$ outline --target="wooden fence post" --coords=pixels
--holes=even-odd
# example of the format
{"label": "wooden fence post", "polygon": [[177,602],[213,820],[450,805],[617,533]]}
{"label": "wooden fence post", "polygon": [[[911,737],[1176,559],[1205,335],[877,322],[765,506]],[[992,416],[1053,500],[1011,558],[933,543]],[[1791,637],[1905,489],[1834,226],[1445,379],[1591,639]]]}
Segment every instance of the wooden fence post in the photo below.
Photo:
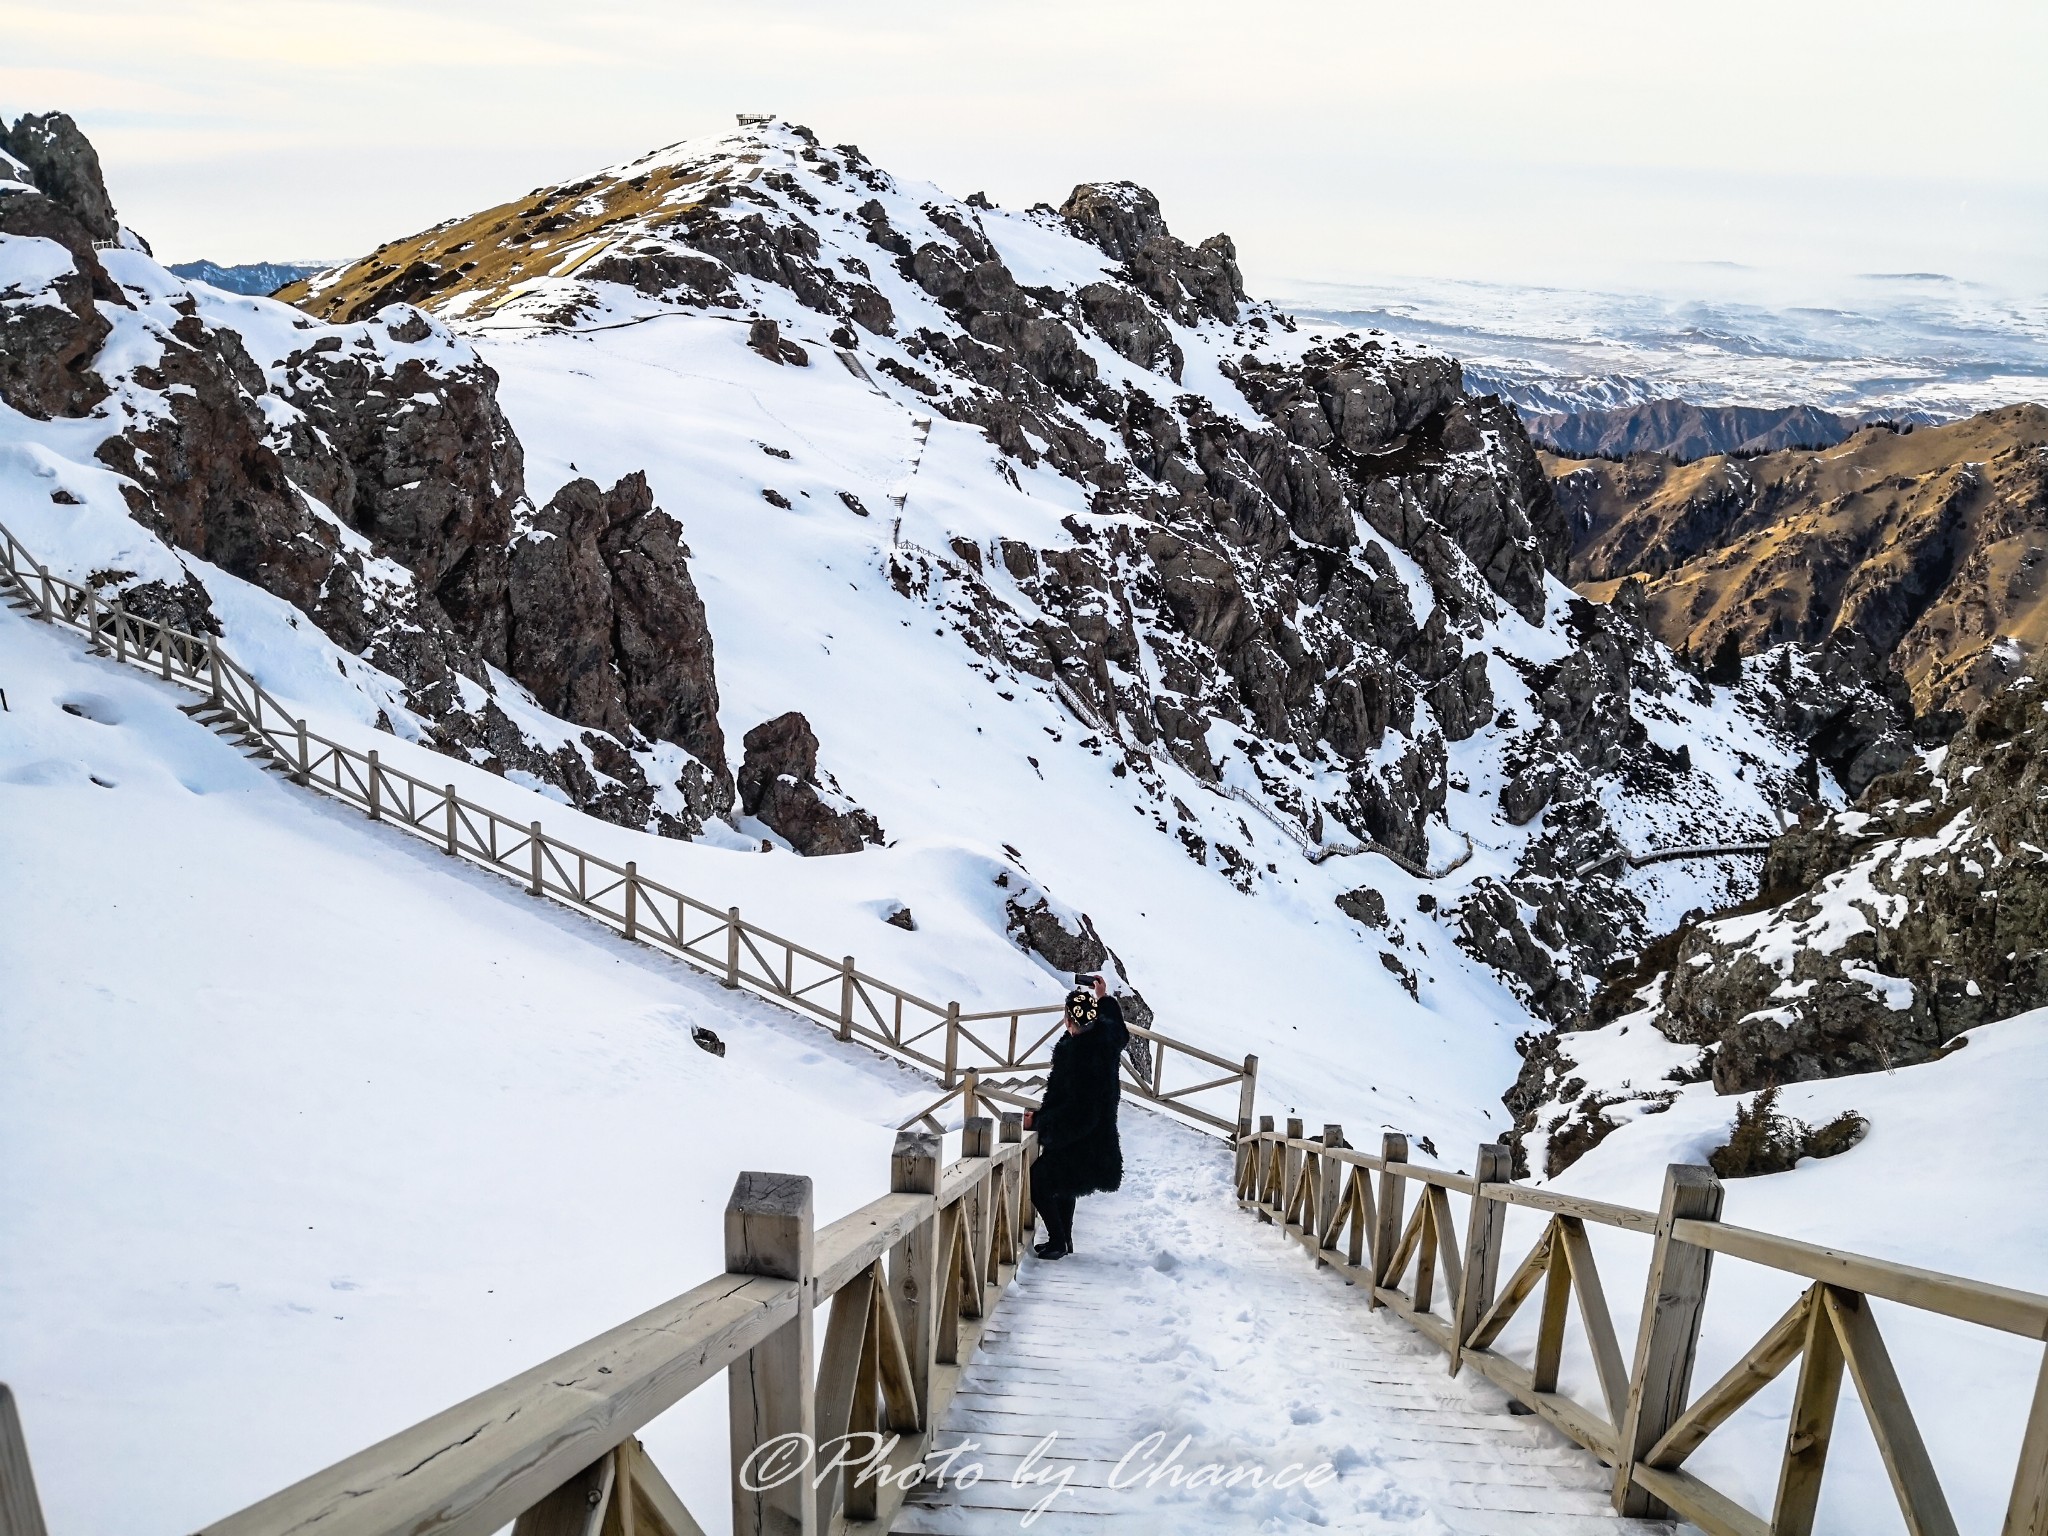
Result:
{"label": "wooden fence post", "polygon": [[124,607],[117,601],[110,606],[115,638],[115,653],[118,661],[125,664],[128,659],[126,612]]}
{"label": "wooden fence post", "polygon": [[[98,606],[95,592],[88,581],[84,587],[86,619],[86,630],[89,640],[88,651],[94,654],[105,654],[98,633]],[[216,683],[216,696],[218,691]]]}
{"label": "wooden fence post", "polygon": [[529,826],[529,844],[531,863],[529,894],[538,897],[544,895],[543,860],[544,856],[542,824],[536,819]]}
{"label": "wooden fence post", "polygon": [[979,1092],[979,1076],[978,1069],[968,1068],[963,1075],[963,1090],[962,1094],[964,1119],[971,1121],[981,1113],[981,1107]]}
{"label": "wooden fence post", "polygon": [[852,1034],[855,993],[855,958],[849,954],[843,958],[841,969],[840,1003],[837,1038],[842,1041],[851,1040]]}
{"label": "wooden fence post", "polygon": [[2048,1536],[2048,1355],[2044,1355],[2023,1440],[2017,1473],[2001,1536]]}
{"label": "wooden fence post", "polygon": [[736,905],[728,909],[726,968],[722,983],[727,989],[735,989],[739,987],[741,941],[741,927],[740,910]]}
{"label": "wooden fence post", "polygon": [[298,758],[297,772],[294,781],[303,787],[310,784],[310,746],[307,722],[302,718],[295,722]]}
{"label": "wooden fence post", "polygon": [[[916,1428],[921,1431],[929,1425],[930,1385],[936,1350],[938,1305],[938,1222],[935,1208],[890,1251],[888,1281],[908,1354],[918,1421]],[[891,1193],[937,1196],[942,1141],[934,1134],[901,1130],[896,1136],[891,1163]]]}
{"label": "wooden fence post", "polygon": [[[1321,1264],[1320,1254],[1332,1246],[1332,1229],[1335,1225],[1337,1204],[1342,1188],[1345,1164],[1324,1154],[1318,1161],[1317,1209],[1314,1214],[1315,1232],[1317,1238],[1316,1263]],[[1345,1146],[1341,1124],[1326,1124],[1322,1134],[1322,1143],[1326,1153]]]}
{"label": "wooden fence post", "polygon": [[[985,1288],[991,1277],[988,1262],[993,1211],[992,1168],[984,1171],[972,1189],[963,1199],[966,1243],[972,1257],[966,1271],[971,1276],[979,1276],[984,1289],[974,1294],[971,1305],[963,1307],[964,1314],[973,1318],[985,1315]],[[988,1116],[970,1115],[963,1121],[962,1158],[991,1159],[994,1149],[994,1120]]]}
{"label": "wooden fence post", "polygon": [[206,637],[206,645],[210,702],[217,706],[223,703],[219,649],[217,637],[209,633]]}
{"label": "wooden fence post", "polygon": [[799,1465],[795,1474],[775,1487],[753,1491],[743,1486],[741,1472],[757,1449],[780,1438],[801,1434],[810,1445],[816,1432],[813,1372],[813,1201],[811,1180],[802,1176],[745,1171],[739,1176],[725,1211],[726,1270],[730,1274],[766,1276],[799,1282],[794,1316],[727,1369],[731,1437],[733,1532],[740,1536],[813,1536],[816,1527],[808,1461]]}
{"label": "wooden fence post", "polygon": [[1254,1114],[1258,1056],[1249,1053],[1244,1060],[1237,1119],[1238,1135],[1240,1139],[1250,1134]]}
{"label": "wooden fence post", "polygon": [[[1281,1216],[1284,1227],[1287,1210],[1292,1208],[1298,1180],[1303,1169],[1303,1154],[1291,1145],[1282,1149]],[[1286,1137],[1290,1142],[1302,1138],[1304,1131],[1304,1122],[1301,1118],[1291,1117],[1286,1120]]]}
{"label": "wooden fence post", "polygon": [[[1371,1308],[1381,1305],[1376,1293],[1379,1287],[1391,1283],[1392,1277],[1386,1271],[1401,1236],[1403,1209],[1405,1201],[1405,1179],[1390,1166],[1381,1171],[1376,1228],[1372,1248],[1372,1272],[1374,1293],[1370,1299]],[[1405,1134],[1387,1131],[1383,1136],[1382,1157],[1389,1165],[1408,1162],[1408,1143]]]}
{"label": "wooden fence post", "polygon": [[157,627],[161,679],[167,683],[172,680],[172,629],[168,622],[160,618]]}
{"label": "wooden fence post", "polygon": [[958,1059],[960,1005],[955,1001],[948,1004],[945,1033],[944,1073],[942,1086],[949,1090],[955,1087],[958,1081],[957,1063]]}
{"label": "wooden fence post", "polygon": [[1632,1470],[1686,1408],[1711,1265],[1712,1251],[1675,1240],[1671,1230],[1678,1220],[1718,1221],[1723,1206],[1723,1186],[1708,1168],[1695,1165],[1671,1165],[1667,1170],[1634,1361],[1625,1423],[1621,1427],[1612,1499],[1618,1514],[1653,1519],[1668,1515],[1664,1504],[1633,1483]]}
{"label": "wooden fence post", "polygon": [[624,937],[629,941],[637,940],[637,907],[638,903],[637,880],[637,861],[628,861],[625,867],[624,884]]}
{"label": "wooden fence post", "polygon": [[9,1387],[0,1382],[0,1536],[46,1536],[46,1528],[40,1507],[14,1397]]}
{"label": "wooden fence post", "polygon": [[1276,1121],[1272,1115],[1261,1115],[1259,1119],[1259,1131],[1261,1138],[1258,1149],[1259,1168],[1254,1198],[1260,1207],[1261,1220],[1273,1221],[1270,1209],[1276,1202],[1277,1197],[1268,1197],[1268,1175],[1278,1154],[1277,1147],[1263,1139],[1274,1131]]}
{"label": "wooden fence post", "polygon": [[1455,1315],[1449,1370],[1455,1375],[1461,1369],[1463,1345],[1494,1301],[1507,1211],[1505,1202],[1483,1198],[1480,1187],[1512,1181],[1512,1156],[1509,1148],[1501,1144],[1481,1144],[1474,1167],[1475,1191],[1471,1198],[1459,1294],[1454,1299]]}
{"label": "wooden fence post", "polygon": [[381,819],[380,806],[380,791],[379,754],[376,749],[370,749],[367,755],[368,762],[367,779],[367,810],[368,820],[377,821]]}
{"label": "wooden fence post", "polygon": [[458,833],[459,823],[456,787],[453,783],[445,785],[445,810],[446,814],[445,837],[445,853],[449,856],[455,856],[458,851]]}

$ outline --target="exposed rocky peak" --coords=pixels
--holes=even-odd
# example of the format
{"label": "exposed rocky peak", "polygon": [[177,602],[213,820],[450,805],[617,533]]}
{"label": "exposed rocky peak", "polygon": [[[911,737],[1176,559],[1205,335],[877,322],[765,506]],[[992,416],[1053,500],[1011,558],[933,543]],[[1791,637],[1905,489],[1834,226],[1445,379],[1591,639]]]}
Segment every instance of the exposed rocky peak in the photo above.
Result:
{"label": "exposed rocky peak", "polygon": [[1234,243],[1221,233],[1192,248],[1171,234],[1154,194],[1131,182],[1077,185],[1058,211],[1080,235],[1125,265],[1130,281],[1182,324],[1193,324],[1206,317],[1234,325],[1248,299],[1237,265]]}
{"label": "exposed rocky peak", "polygon": [[[1506,979],[1530,1017],[1572,1020],[1601,974],[1659,927],[1645,893],[1623,879],[1578,877],[1584,864],[1657,830],[1710,841],[1805,796],[1787,732],[1749,711],[1728,741],[1706,739],[1738,705],[1654,644],[1639,606],[1575,603],[1558,583],[1571,527],[1514,412],[1467,392],[1455,361],[1378,335],[1310,335],[1244,293],[1228,239],[1181,243],[1148,192],[1125,185],[1078,188],[1064,208],[1014,212],[905,182],[793,125],[765,120],[713,141],[680,145],[423,233],[286,291],[306,314],[214,295],[198,308],[202,328],[247,336],[247,360],[189,341],[211,399],[278,468],[267,538],[309,540],[304,568],[258,572],[350,650],[389,672],[437,744],[504,771],[532,774],[602,815],[687,836],[733,803],[803,852],[850,852],[881,837],[880,825],[819,765],[815,731],[796,710],[749,732],[737,780],[726,778],[709,629],[675,511],[787,520],[746,526],[763,546],[862,520],[845,585],[888,607],[877,630],[936,629],[1000,703],[1034,691],[1083,728],[1049,727],[1050,749],[1098,756],[1146,824],[1212,877],[1248,895],[1292,884],[1272,832],[1315,862],[1383,854],[1428,891],[1382,930],[1412,996],[1431,983],[1426,944],[1458,945]],[[758,444],[811,488],[754,480],[710,441],[686,474],[600,485],[574,464],[619,461],[555,439],[537,460],[558,476],[537,508],[483,348],[512,368],[515,344],[588,346],[594,366],[653,335],[738,383],[791,435]],[[907,453],[876,480],[823,479],[848,457],[819,446],[856,418]],[[927,438],[946,460],[936,496],[916,479]],[[139,416],[177,423],[178,411],[143,389]],[[858,788],[860,761],[831,764]]]}
{"label": "exposed rocky peak", "polygon": [[20,181],[0,182],[0,237],[8,240],[10,261],[0,272],[0,401],[37,420],[84,416],[107,397],[108,386],[92,366],[113,325],[96,307],[98,302],[126,304],[100,262],[83,225],[65,209]]}
{"label": "exposed rocky peak", "polygon": [[0,121],[0,149],[19,163],[38,190],[73,216],[91,240],[114,241],[121,233],[113,204],[107,192],[96,149],[66,113],[21,115],[10,128]]}

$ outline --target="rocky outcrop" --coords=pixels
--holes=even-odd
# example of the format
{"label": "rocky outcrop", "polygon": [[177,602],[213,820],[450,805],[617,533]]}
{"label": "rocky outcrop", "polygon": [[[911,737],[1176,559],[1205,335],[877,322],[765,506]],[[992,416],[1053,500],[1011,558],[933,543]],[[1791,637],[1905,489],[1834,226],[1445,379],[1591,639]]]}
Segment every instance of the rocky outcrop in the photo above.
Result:
{"label": "rocky outcrop", "polygon": [[1125,265],[1130,281],[1182,324],[1193,324],[1206,317],[1234,324],[1247,297],[1237,265],[1234,242],[1220,233],[1191,248],[1170,233],[1155,195],[1132,182],[1078,185],[1058,210],[1076,232]]}
{"label": "rocky outcrop", "polygon": [[523,453],[497,402],[497,377],[486,365],[415,311],[394,307],[371,322],[383,336],[323,337],[285,359],[281,392],[300,416],[279,435],[294,480],[385,554],[410,569],[422,594],[437,603],[469,644],[490,663],[506,665],[506,563],[514,509],[524,499]]}
{"label": "rocky outcrop", "polygon": [[1754,914],[1698,923],[1680,938],[1657,1021],[1671,1039],[1713,1049],[1713,1081],[1722,1092],[1900,1066],[1927,1059],[1962,1030],[2048,1004],[2048,688],[2031,681],[2006,690],[1975,712],[1938,763],[1875,781],[1855,811],[1809,820],[1773,844],[1764,876],[1765,898],[1775,903]]}
{"label": "rocky outcrop", "polygon": [[19,181],[0,182],[0,235],[29,243],[32,277],[18,276],[0,288],[0,401],[36,419],[83,416],[107,396],[109,386],[93,371],[92,362],[112,328],[95,303],[126,303],[98,260],[87,228],[63,206]]}
{"label": "rocky outcrop", "polygon": [[19,117],[10,128],[0,121],[0,148],[24,165],[35,188],[77,220],[90,240],[113,241],[120,235],[120,227],[105,185],[96,149],[67,114],[61,112]]}
{"label": "rocky outcrop", "polygon": [[[23,120],[6,135],[11,154],[27,163],[0,184],[0,231],[18,287],[0,295],[0,397],[29,416],[88,416],[118,383],[123,412],[100,429],[96,457],[120,475],[131,515],[170,547],[191,553],[295,606],[336,643],[396,679],[432,744],[502,772],[521,771],[562,789],[576,805],[630,825],[688,837],[731,808],[733,789],[717,724],[710,641],[678,526],[655,507],[643,479],[630,476],[606,495],[580,481],[541,514],[588,534],[602,589],[588,612],[563,593],[575,569],[529,559],[518,591],[521,625],[514,655],[513,525],[528,508],[520,446],[497,403],[497,379],[472,350],[414,308],[393,307],[346,329],[300,324],[290,355],[255,357],[229,317],[168,280],[124,291],[97,257],[93,240],[115,233],[92,151],[65,118]],[[94,582],[138,611],[217,631],[200,578],[138,582],[130,572],[101,571]],[[542,745],[498,703],[493,666],[534,684],[584,734]],[[569,687],[563,667],[584,664],[595,625],[598,654]],[[64,191],[49,197],[21,179],[30,174]]]}
{"label": "rocky outcrop", "polygon": [[852,853],[883,840],[884,833],[875,818],[845,796],[829,774],[821,773],[818,762],[819,744],[804,715],[791,711],[751,729],[743,740],[745,755],[737,779],[740,807],[786,840],[797,853],[810,856]]}
{"label": "rocky outcrop", "polygon": [[606,492],[587,479],[572,480],[525,522],[510,555],[508,668],[550,712],[629,742],[675,741],[707,767],[707,783],[686,787],[699,818],[730,810],[734,794],[718,712],[711,636],[703,605],[688,568],[689,552],[679,524],[656,506],[644,476],[636,472]]}

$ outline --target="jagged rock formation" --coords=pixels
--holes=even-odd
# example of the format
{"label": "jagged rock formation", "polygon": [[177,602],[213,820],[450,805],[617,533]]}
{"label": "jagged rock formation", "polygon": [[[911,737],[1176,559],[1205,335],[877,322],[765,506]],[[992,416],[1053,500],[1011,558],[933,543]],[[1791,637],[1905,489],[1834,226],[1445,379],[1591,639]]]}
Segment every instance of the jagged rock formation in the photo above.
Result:
{"label": "jagged rock formation", "polygon": [[2048,689],[2030,681],[2007,689],[1976,711],[1939,760],[1875,782],[1854,811],[1811,818],[1772,844],[1758,913],[1696,924],[1679,939],[1657,1021],[1670,1039],[1711,1048],[1714,1085],[1724,1092],[1907,1065],[1927,1059],[1964,1029],[2048,1004]]}
{"label": "jagged rock formation", "polygon": [[[1811,812],[1771,843],[1758,896],[1713,916],[1695,914],[1610,978],[1592,1007],[1592,1021],[1603,1036],[1648,1029],[1686,1050],[1667,1080],[1711,1083],[1720,1093],[1741,1093],[1804,1080],[1901,1068],[1939,1056],[1963,1032],[2048,1003],[2048,687],[2029,678],[2004,689],[1975,712],[1947,747],[1871,784],[1853,809]],[[1654,1083],[1589,1081],[1580,1059],[1614,1059],[1609,1044],[1582,1049],[1571,1032],[1530,1039],[1521,1078],[1506,1097],[1520,1140],[1541,1142],[1547,1172],[1558,1172],[1632,1113],[1656,1112],[1674,1093]]]}
{"label": "jagged rock formation", "polygon": [[1687,466],[1643,455],[1620,463],[1556,461],[1549,466],[1576,533],[1571,575],[1589,595],[1604,596],[1629,575],[1646,578],[1645,610],[1652,628],[1674,648],[1708,658],[1729,635],[1747,656],[1782,642],[1852,632],[1903,672],[1919,710],[1965,712],[2027,669],[2048,631],[2048,408],[2020,404],[1940,427],[1901,431],[1869,426],[1828,455],[1786,451],[1744,461],[1715,456]]}
{"label": "jagged rock formation", "polygon": [[1564,458],[1622,458],[1639,454],[1660,454],[1682,464],[1713,455],[1749,456],[1781,450],[1827,448],[1844,441],[1861,423],[1811,406],[1777,407],[1701,406],[1678,399],[1660,399],[1627,406],[1575,411],[1521,411],[1531,437],[1547,450]]}
{"label": "jagged rock formation", "polygon": [[74,216],[90,240],[114,241],[121,233],[113,205],[107,193],[96,150],[68,115],[61,113],[20,116],[10,128],[0,122],[0,149],[22,164],[29,180],[42,194]]}
{"label": "jagged rock formation", "polygon": [[804,715],[790,711],[747,731],[743,743],[745,754],[737,779],[740,808],[784,838],[798,853],[810,856],[852,853],[883,841],[884,833],[876,819],[844,795],[831,775],[818,767],[819,743]]}
{"label": "jagged rock formation", "polygon": [[[680,530],[630,476],[607,496],[571,487],[528,523],[521,448],[497,403],[497,378],[470,349],[418,311],[398,306],[352,327],[284,326],[179,287],[152,264],[125,285],[108,264],[145,259],[138,250],[95,250],[94,241],[124,240],[90,146],[66,117],[19,120],[5,135],[14,174],[0,183],[0,400],[29,417],[89,419],[101,429],[93,456],[118,474],[130,515],[158,538],[292,604],[338,644],[398,681],[433,744],[503,771],[516,769],[563,789],[577,804],[630,825],[690,836],[732,804],[704,611],[689,577]],[[109,569],[92,576],[102,591],[205,630],[219,630],[203,578],[188,569],[176,583]],[[495,667],[533,685],[585,733],[551,741],[516,723],[499,698]],[[560,560],[526,559],[515,591],[513,559],[556,524],[593,542],[601,578],[594,594],[567,589],[586,569]],[[573,697],[559,670],[572,655],[582,670]],[[653,749],[672,741],[688,756]]]}

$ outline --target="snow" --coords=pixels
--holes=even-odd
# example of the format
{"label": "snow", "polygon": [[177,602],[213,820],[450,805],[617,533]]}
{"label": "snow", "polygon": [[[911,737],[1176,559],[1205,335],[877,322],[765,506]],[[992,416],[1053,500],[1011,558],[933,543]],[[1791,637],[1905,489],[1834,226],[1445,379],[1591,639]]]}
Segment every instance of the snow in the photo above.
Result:
{"label": "snow", "polygon": [[[2039,1107],[2048,1091],[2048,1009],[1976,1028],[1942,1059],[1890,1072],[1784,1086],[1779,1111],[1817,1127],[1853,1110],[1870,1122],[1865,1140],[1834,1159],[1806,1159],[1792,1172],[1726,1182],[1725,1222],[1999,1285],[2038,1291],[2048,1270],[2048,1206],[2024,1194],[2048,1183],[2048,1154],[2039,1137]],[[1961,1530],[1998,1528],[2042,1356],[2040,1344],[1879,1301],[1873,1310]],[[1655,1210],[1666,1164],[1704,1162],[1727,1138],[1738,1100],[1698,1084],[1676,1089],[1669,1108],[1653,1112],[1631,1104],[1634,1116],[1551,1183],[1565,1192]],[[1701,1391],[1750,1347],[1804,1287],[1801,1279],[1723,1256],[1715,1260],[1694,1384]],[[1760,1513],[1769,1511],[1796,1372],[1788,1372],[1706,1442],[1687,1467]],[[1897,1528],[1895,1505],[1851,1384],[1845,1383],[1817,1529],[1838,1536]],[[1570,1035],[1566,1047],[1591,1081],[1663,1085],[1665,1071],[1696,1054],[1642,1026]],[[1624,1342],[1635,1335],[1649,1244],[1645,1238],[1590,1228],[1615,1326]],[[1600,1401],[1582,1340],[1568,1352],[1563,1389],[1589,1405]],[[1517,1259],[1537,1236],[1533,1215],[1511,1216],[1506,1253]],[[1534,1337],[1520,1318],[1503,1345],[1525,1362]]]}
{"label": "snow", "polygon": [[[723,1268],[720,1210],[743,1167],[811,1174],[821,1223],[885,1192],[893,1127],[935,1096],[931,1084],[575,918],[258,770],[174,708],[188,698],[9,611],[0,611],[0,961],[9,1003],[0,1013],[0,1255],[0,1362],[18,1395],[51,1529],[116,1533],[192,1529],[678,1293]],[[659,1422],[648,1443],[695,1509],[724,1510],[723,1392],[710,1392]],[[700,1024],[728,1042],[723,1060],[690,1042]]]}

